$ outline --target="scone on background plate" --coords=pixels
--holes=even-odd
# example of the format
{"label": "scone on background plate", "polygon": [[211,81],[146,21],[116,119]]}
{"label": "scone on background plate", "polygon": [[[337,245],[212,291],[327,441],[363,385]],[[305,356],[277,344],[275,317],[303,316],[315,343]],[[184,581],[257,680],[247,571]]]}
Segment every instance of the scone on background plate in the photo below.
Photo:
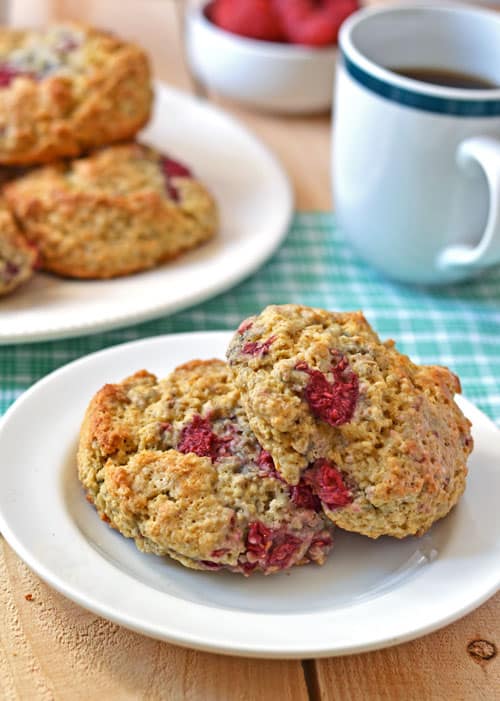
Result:
{"label": "scone on background plate", "polygon": [[307,484],[321,500],[324,511],[337,526],[375,538],[384,535],[399,537],[424,533],[434,522],[447,514],[465,490],[466,460],[473,447],[469,423],[454,401],[454,394],[460,391],[459,380],[448,369],[436,366],[418,366],[395,349],[392,341],[381,342],[361,313],[333,313],[297,305],[269,306],[262,313],[243,322],[229,344],[228,359],[252,430],[261,444],[272,455],[277,470],[289,484]]}
{"label": "scone on background plate", "polygon": [[41,268],[61,275],[79,278],[107,278],[129,274],[153,267],[201,244],[213,236],[217,228],[217,208],[211,195],[186,167],[148,147],[134,143],[106,147],[86,157],[37,169],[6,186],[4,192],[26,238],[39,248]]}
{"label": "scone on background plate", "polygon": [[0,296],[7,294],[29,279],[32,275],[37,256],[35,248],[27,242],[19,232],[18,228],[10,212],[6,207],[4,201],[0,199]]}
{"label": "scone on background plate", "polygon": [[263,450],[250,430],[228,367],[220,360],[190,362],[178,368],[163,381],[143,370],[117,384],[104,386],[91,401],[82,426],[78,455],[79,477],[101,517],[125,536],[134,539],[139,549],[162,556],[168,555],[190,568],[209,571],[223,569],[248,575],[254,572],[269,574],[310,562],[322,564],[332,544],[332,524],[320,514],[321,507],[309,488],[293,488],[284,483],[275,472],[268,454]]}
{"label": "scone on background plate", "polygon": [[149,119],[152,97],[148,60],[142,49],[107,32],[74,23],[65,23],[42,30],[22,31],[6,27],[0,28],[0,164],[25,165],[48,162],[63,157],[74,157],[89,149],[113,142],[132,138]]}

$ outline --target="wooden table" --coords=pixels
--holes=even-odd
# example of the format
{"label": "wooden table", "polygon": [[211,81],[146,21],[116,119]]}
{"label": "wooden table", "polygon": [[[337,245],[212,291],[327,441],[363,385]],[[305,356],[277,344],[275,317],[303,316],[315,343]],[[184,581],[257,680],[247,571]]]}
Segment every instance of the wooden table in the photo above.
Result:
{"label": "wooden table", "polygon": [[[193,651],[145,638],[89,613],[50,589],[28,570],[0,537],[0,699],[7,701],[93,700],[108,701],[144,700],[229,701],[303,701],[312,700],[351,701],[492,701],[500,699],[500,656],[495,653],[500,643],[500,594],[461,621],[416,641],[374,653],[312,661],[269,661],[227,657]],[[182,52],[176,28],[174,4],[168,0],[56,0],[44,4],[34,0],[17,0],[10,10],[15,23],[35,23],[51,17],[81,18],[111,28],[147,46],[157,75],[174,85],[191,91],[191,83],[182,63]],[[298,209],[330,209],[329,181],[330,126],[328,117],[286,118],[253,113],[224,104],[276,152],[293,179]],[[464,571],[464,577],[474,577],[474,572]]]}

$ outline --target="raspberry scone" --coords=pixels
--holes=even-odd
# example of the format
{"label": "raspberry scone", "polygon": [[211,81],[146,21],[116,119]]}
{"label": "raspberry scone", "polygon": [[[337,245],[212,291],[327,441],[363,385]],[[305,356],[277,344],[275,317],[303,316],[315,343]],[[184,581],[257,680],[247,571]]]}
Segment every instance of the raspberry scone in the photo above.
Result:
{"label": "raspberry scone", "polygon": [[87,157],[37,169],[7,185],[5,195],[27,239],[37,245],[40,253],[40,264],[46,270],[65,276],[81,278],[107,278],[124,275],[148,269],[199,245],[214,235],[217,227],[217,210],[214,200],[202,184],[194,178],[188,168],[148,147],[134,143],[106,147]]}
{"label": "raspberry scone", "polygon": [[63,157],[74,157],[91,148],[121,140],[131,139],[149,119],[152,97],[148,60],[142,49],[106,32],[79,24],[67,23],[40,30],[21,31],[5,27],[0,28],[0,164],[25,165],[48,162]]}
{"label": "raspberry scone", "polygon": [[36,259],[36,252],[33,246],[27,243],[20,233],[9,211],[2,200],[0,200],[0,296],[9,293],[31,277]]}
{"label": "raspberry scone", "polygon": [[384,535],[399,537],[424,533],[436,520],[445,516],[456,503],[465,489],[466,461],[472,449],[470,424],[454,401],[454,393],[461,391],[459,381],[448,369],[436,366],[418,366],[395,349],[392,341],[381,342],[361,313],[334,313],[295,305],[269,306],[262,313],[243,322],[229,345],[228,358],[252,430],[263,447],[273,457],[277,470],[288,483],[309,486],[320,500],[327,516],[339,527],[375,538]]}
{"label": "raspberry scone", "polygon": [[226,569],[246,575],[256,572],[268,574],[311,562],[322,564],[332,544],[331,523],[322,516],[319,501],[307,486],[290,488],[275,472],[271,458],[261,447],[250,430],[228,367],[221,360],[191,362],[178,368],[163,381],[143,370],[117,384],[104,386],[91,401],[82,426],[78,455],[79,477],[101,517],[125,536],[134,539],[138,549],[161,556],[168,555],[190,568],[202,570]]}

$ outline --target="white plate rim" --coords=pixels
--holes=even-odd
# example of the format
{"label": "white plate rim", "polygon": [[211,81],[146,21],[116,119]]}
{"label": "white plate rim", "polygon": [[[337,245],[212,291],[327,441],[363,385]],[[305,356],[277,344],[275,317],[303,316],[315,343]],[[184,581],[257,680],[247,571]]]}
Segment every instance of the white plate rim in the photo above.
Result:
{"label": "white plate rim", "polygon": [[[192,104],[200,107],[209,114],[223,121],[249,141],[261,160],[267,160],[270,170],[274,170],[273,179],[279,184],[284,199],[280,225],[265,240],[264,244],[250,257],[240,257],[240,264],[232,269],[224,269],[224,276],[214,278],[202,289],[186,293],[180,302],[172,302],[167,299],[149,305],[140,311],[116,313],[107,316],[103,315],[98,321],[73,322],[58,326],[52,326],[35,332],[23,331],[3,334],[0,328],[0,346],[19,343],[30,343],[55,340],[102,332],[133,324],[145,322],[166,315],[173,314],[212,298],[228,290],[254,273],[274,254],[286,237],[292,221],[294,208],[294,193],[289,177],[277,157],[252,131],[236,118],[219,106],[179,89],[174,88],[159,80],[154,80],[155,92],[181,100],[187,105]],[[92,280],[85,283],[92,284]],[[196,170],[196,162],[193,166]]]}
{"label": "white plate rim", "polygon": [[[358,640],[348,645],[311,648],[293,644],[279,649],[264,643],[233,642],[225,646],[220,640],[214,642],[210,635],[188,635],[179,631],[161,629],[150,621],[146,624],[132,615],[119,611],[113,610],[67,584],[61,576],[47,568],[37,555],[31,551],[18,539],[16,532],[4,518],[3,507],[0,493],[0,532],[11,547],[30,568],[52,587],[71,600],[94,613],[136,632],[171,643],[211,652],[251,657],[288,659],[315,658],[353,654],[392,646],[423,636],[451,623],[462,617],[479,606],[496,593],[500,587],[500,563],[489,586],[484,588],[478,595],[426,625],[416,625],[394,636],[380,635],[363,642]],[[40,380],[27,390],[7,411],[0,421],[0,447],[3,439],[3,435],[11,420],[28,403],[55,380],[78,370],[90,362],[111,357],[117,352],[143,350],[151,344],[178,343],[185,345],[198,340],[206,343],[208,339],[215,339],[223,349],[232,333],[227,331],[191,332],[158,336],[121,344],[85,356],[54,371]],[[468,400],[460,397],[460,402],[467,415],[494,433],[497,440],[500,434],[495,424]],[[240,623],[256,617],[264,617],[274,624],[283,621],[283,615],[273,616],[244,612],[231,612],[227,615],[236,617]],[[199,613],[204,608],[212,610],[210,606],[189,602],[188,607]],[[177,598],[162,594],[178,602]],[[220,611],[215,609],[216,616],[220,616]],[[348,610],[364,605],[357,604]],[[297,614],[297,616],[308,616],[311,614]],[[131,373],[137,368],[131,367]]]}

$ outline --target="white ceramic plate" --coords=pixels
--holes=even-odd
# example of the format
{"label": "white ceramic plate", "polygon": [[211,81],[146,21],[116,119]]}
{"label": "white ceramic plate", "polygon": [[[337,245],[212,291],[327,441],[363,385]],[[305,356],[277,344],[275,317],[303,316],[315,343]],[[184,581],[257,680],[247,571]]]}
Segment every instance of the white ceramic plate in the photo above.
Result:
{"label": "white ceramic plate", "polygon": [[195,173],[213,192],[220,207],[221,223],[219,235],[211,242],[175,260],[151,271],[106,281],[82,281],[65,279],[39,273],[26,285],[0,300],[0,343],[29,342],[86,334],[144,320],[175,311],[208,298],[228,288],[258,268],[275,250],[286,234],[293,210],[293,199],[288,179],[275,157],[239,123],[219,109],[157,82],[155,107],[152,121],[140,136],[140,140],[153,145],[190,165]]}
{"label": "white ceramic plate", "polygon": [[117,381],[143,366],[163,377],[176,365],[194,357],[222,357],[230,335],[225,332],[178,334],[125,344],[89,356],[60,369],[34,385],[8,411],[0,427],[0,531],[22,559],[49,584],[75,602],[111,620],[149,636],[197,648],[232,654],[277,657],[312,657],[359,652],[394,644],[419,636],[455,620],[483,602],[497,590],[500,580],[500,432],[480,411],[463,399],[459,403],[472,421],[476,447],[472,457],[467,489],[457,509],[422,538],[372,540],[337,530],[335,549],[325,567],[309,566],[269,577],[257,575],[248,579],[229,573],[203,573],[185,569],[175,562],[139,552],[132,543],[104,524],[86,501],[76,477],[75,455],[79,426],[89,399],[105,382]]}

